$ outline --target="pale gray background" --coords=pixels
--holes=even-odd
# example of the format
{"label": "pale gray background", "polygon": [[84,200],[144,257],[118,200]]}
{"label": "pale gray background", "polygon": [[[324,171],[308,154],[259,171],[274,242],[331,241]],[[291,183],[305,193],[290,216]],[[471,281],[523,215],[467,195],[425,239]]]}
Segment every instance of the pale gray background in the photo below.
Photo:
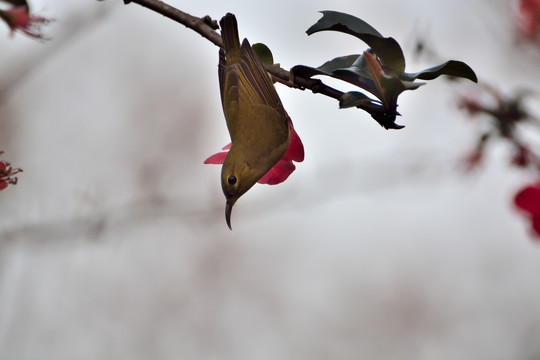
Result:
{"label": "pale gray background", "polygon": [[[339,110],[334,100],[276,85],[306,149],[306,159],[285,183],[274,187],[257,185],[235,205],[232,232],[226,227],[218,166],[202,165],[203,160],[228,142],[217,82],[217,48],[192,31],[135,4],[124,6],[121,1],[32,0],[34,10],[57,20],[44,30],[53,38],[42,45],[18,34],[11,40],[5,27],[0,34],[0,142],[5,158],[24,168],[19,185],[0,193],[0,360],[146,359],[337,359],[540,360],[540,248],[529,236],[526,222],[512,208],[512,195],[535,174],[510,170],[507,145],[494,146],[482,170],[467,176],[459,169],[459,159],[473,146],[478,125],[456,109],[457,94],[474,90],[470,83],[452,83],[439,79],[399,97],[402,131],[385,131],[363,111]],[[238,16],[241,35],[267,44],[285,69],[300,64],[318,66],[331,57],[363,51],[365,45],[351,36],[323,32],[307,38],[305,30],[319,19],[318,10],[342,10],[363,18],[387,36],[394,36],[403,46],[411,72],[454,58],[470,63],[481,79],[495,84],[508,94],[522,85],[538,90],[540,50],[516,42],[510,1],[498,0],[271,1],[264,8],[258,1],[174,1],[170,3],[192,14],[219,18],[229,10]],[[421,34],[441,58],[414,56],[415,39]],[[539,111],[538,102],[531,101],[528,108]]]}

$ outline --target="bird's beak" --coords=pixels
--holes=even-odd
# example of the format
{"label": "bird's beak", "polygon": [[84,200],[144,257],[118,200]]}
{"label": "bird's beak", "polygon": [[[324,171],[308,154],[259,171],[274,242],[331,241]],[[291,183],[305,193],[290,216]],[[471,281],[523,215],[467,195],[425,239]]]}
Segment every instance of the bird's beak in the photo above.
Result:
{"label": "bird's beak", "polygon": [[236,201],[236,199],[227,199],[226,202],[226,207],[225,211],[226,221],[229,228],[232,232],[231,221],[231,215],[233,206]]}

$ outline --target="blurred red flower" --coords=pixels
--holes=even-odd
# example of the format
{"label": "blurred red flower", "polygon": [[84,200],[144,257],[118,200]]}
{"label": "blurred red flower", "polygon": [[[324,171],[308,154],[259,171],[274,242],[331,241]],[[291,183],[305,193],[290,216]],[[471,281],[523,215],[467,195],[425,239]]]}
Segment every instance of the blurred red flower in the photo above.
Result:
{"label": "blurred red flower", "polygon": [[520,0],[518,22],[519,29],[523,35],[527,38],[531,39],[535,39],[538,34],[540,23],[540,0]]}
{"label": "blurred red flower", "polygon": [[38,39],[42,39],[46,38],[40,33],[40,25],[50,22],[50,20],[43,17],[30,14],[28,6],[17,6],[7,10],[0,10],[0,18],[5,21],[11,30],[12,36],[15,31],[21,31],[31,37]]}
{"label": "blurred red flower", "polygon": [[522,189],[515,195],[514,202],[517,207],[524,212],[531,222],[532,228],[536,237],[540,238],[540,181],[536,182],[536,183],[528,185]]}
{"label": "blurred red flower", "polygon": [[[10,184],[15,185],[18,179],[13,175],[15,175],[23,171],[18,168],[12,168],[9,162],[4,161],[0,161],[0,191],[6,189]],[[4,152],[0,151],[0,155]]]}

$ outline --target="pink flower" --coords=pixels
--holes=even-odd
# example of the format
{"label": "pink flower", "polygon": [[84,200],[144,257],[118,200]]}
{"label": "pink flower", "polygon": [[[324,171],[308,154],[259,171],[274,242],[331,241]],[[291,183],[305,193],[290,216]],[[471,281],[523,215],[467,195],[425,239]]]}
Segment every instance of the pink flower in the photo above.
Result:
{"label": "pink flower", "polygon": [[[18,179],[13,176],[23,171],[18,168],[12,168],[9,162],[4,161],[0,161],[0,191],[6,189],[10,184],[15,185]],[[0,154],[4,153],[0,151]]]}
{"label": "pink flower", "polygon": [[[290,143],[287,151],[281,160],[275,165],[262,177],[258,181],[258,183],[271,185],[275,185],[284,182],[296,168],[292,161],[301,162],[304,160],[304,150],[303,145],[293,126],[292,122],[289,116],[287,115],[290,131]],[[223,164],[228,151],[217,153],[211,156],[204,161],[205,164]],[[224,150],[229,150],[231,145],[230,143],[221,149]]]}
{"label": "pink flower", "polygon": [[540,0],[520,0],[519,12],[518,23],[519,29],[524,36],[530,39],[534,39],[537,37],[540,23]]}
{"label": "pink flower", "polygon": [[44,39],[44,36],[40,32],[40,25],[50,22],[50,20],[39,16],[31,15],[27,6],[17,6],[7,10],[0,10],[0,18],[4,20],[11,29],[11,34],[13,35],[15,31],[21,31],[31,37],[38,39]]}
{"label": "pink flower", "polygon": [[532,229],[536,237],[540,238],[540,180],[538,182],[527,186],[522,189],[515,195],[514,202],[517,207],[524,212],[531,222]]}

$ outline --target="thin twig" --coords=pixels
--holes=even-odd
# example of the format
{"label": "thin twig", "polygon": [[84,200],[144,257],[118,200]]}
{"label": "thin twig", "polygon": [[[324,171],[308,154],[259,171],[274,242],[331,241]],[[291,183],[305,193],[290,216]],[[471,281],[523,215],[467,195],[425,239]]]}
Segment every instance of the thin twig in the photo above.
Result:
{"label": "thin twig", "polygon": [[[124,4],[135,3],[152,10],[193,30],[217,46],[222,47],[222,42],[221,35],[216,32],[209,23],[212,24],[208,16],[201,18],[196,17],[175,8],[159,0],[124,0]],[[265,68],[273,77],[277,81],[287,86],[303,90],[308,89],[314,93],[318,93],[335,99],[339,101],[344,93],[338,90],[326,85],[321,81],[317,79],[306,78],[298,76],[292,76],[290,72],[274,65],[265,64]]]}
{"label": "thin twig", "polygon": [[173,7],[159,0],[124,0],[124,4],[128,4],[132,2],[140,5],[156,12],[193,30],[217,46],[222,47],[222,41],[221,37],[208,23],[208,17],[203,18],[199,18],[191,15]]}

